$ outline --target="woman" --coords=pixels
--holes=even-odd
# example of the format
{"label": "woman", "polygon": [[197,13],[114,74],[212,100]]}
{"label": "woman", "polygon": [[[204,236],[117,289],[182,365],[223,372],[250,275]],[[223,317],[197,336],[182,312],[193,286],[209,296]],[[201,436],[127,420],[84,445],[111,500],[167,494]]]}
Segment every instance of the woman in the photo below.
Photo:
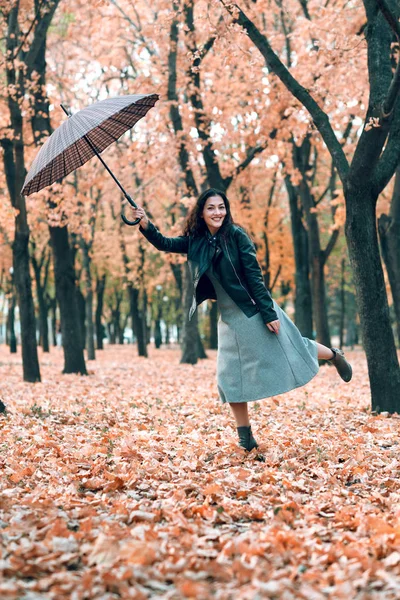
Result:
{"label": "woman", "polygon": [[245,231],[233,222],[228,199],[224,193],[212,188],[201,194],[188,217],[182,236],[172,238],[164,237],[149,220],[143,208],[132,209],[134,217],[141,219],[140,232],[159,250],[187,254],[193,282],[193,300],[189,315],[189,320],[200,303],[209,298],[217,299],[220,313],[218,324],[217,382],[219,394],[223,403],[229,403],[235,417],[240,445],[248,451],[259,446],[252,434],[248,412],[248,402],[284,393],[307,383],[319,371],[318,358],[331,361],[344,381],[351,381],[352,371],[341,350],[330,348],[301,336],[300,332],[286,314],[272,299],[264,284],[261,269],[257,260],[255,246]]}

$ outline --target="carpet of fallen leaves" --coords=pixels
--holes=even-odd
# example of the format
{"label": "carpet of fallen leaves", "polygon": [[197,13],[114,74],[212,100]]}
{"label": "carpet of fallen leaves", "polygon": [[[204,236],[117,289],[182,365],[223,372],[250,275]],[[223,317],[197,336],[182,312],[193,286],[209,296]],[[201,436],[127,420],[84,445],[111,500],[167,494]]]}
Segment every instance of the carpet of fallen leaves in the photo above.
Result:
{"label": "carpet of fallen leaves", "polygon": [[322,367],[318,376],[308,385],[283,396],[250,404],[253,428],[266,462],[259,462],[254,451],[247,456],[237,445],[235,426],[228,407],[219,403],[215,386],[216,351],[195,366],[179,364],[180,349],[150,349],[150,359],[138,358],[135,346],[119,346],[97,352],[97,360],[89,363],[90,376],[62,375],[62,354],[59,348],[41,357],[43,383],[31,385],[21,382],[21,355],[10,356],[6,347],[0,348],[0,391],[9,413],[0,417],[0,530],[2,538],[0,597],[33,600],[45,598],[82,600],[94,598],[227,599],[339,599],[400,598],[400,543],[399,418],[371,415],[365,358],[361,351],[348,352],[356,372],[350,385],[342,382],[331,366]]}

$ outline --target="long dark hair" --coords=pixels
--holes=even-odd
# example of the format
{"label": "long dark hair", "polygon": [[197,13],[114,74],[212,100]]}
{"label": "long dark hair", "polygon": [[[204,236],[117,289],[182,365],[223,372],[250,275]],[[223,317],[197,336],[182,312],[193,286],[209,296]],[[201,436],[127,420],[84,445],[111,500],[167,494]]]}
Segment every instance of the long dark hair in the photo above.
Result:
{"label": "long dark hair", "polygon": [[183,235],[201,236],[206,233],[207,227],[203,218],[202,217],[203,210],[207,199],[213,196],[217,196],[221,197],[225,205],[226,213],[223,223],[219,231],[220,231],[222,235],[226,235],[230,228],[231,224],[234,224],[231,213],[229,201],[225,193],[215,188],[209,188],[203,192],[198,198],[196,203],[189,214],[184,227]]}

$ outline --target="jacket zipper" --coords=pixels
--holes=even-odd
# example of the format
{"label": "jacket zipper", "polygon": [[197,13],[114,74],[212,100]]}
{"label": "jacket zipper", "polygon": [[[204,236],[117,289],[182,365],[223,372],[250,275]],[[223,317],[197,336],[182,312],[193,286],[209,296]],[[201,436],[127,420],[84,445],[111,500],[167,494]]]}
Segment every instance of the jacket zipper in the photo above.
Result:
{"label": "jacket zipper", "polygon": [[250,295],[248,291],[243,285],[238,275],[230,256],[226,241],[227,240],[224,240],[227,253],[228,257],[236,276],[241,286],[246,292],[250,299],[254,306],[256,303],[252,297]]}
{"label": "jacket zipper", "polygon": [[[199,272],[197,276],[196,276],[194,280],[194,284],[195,290],[196,290],[198,283],[202,276],[207,270],[210,265],[207,265],[205,270],[203,266],[203,270],[199,270]],[[220,251],[218,247],[217,249],[217,255],[219,250]]]}

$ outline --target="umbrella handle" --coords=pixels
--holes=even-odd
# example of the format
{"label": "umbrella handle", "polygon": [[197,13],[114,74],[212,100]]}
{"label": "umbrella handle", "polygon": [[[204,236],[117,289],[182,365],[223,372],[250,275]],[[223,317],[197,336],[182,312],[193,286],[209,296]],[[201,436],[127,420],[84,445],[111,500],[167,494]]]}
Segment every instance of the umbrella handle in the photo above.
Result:
{"label": "umbrella handle", "polygon": [[123,221],[126,225],[132,226],[137,225],[140,221],[142,219],[136,219],[133,221],[129,221],[125,216],[123,212],[121,212],[121,217]]}
{"label": "umbrella handle", "polygon": [[[122,209],[121,213],[121,217],[123,221],[126,225],[133,226],[138,224],[139,223],[141,219],[136,219],[133,221],[129,221],[126,217]],[[133,200],[128,194],[124,194],[129,203],[135,208],[137,208],[136,204]]]}

